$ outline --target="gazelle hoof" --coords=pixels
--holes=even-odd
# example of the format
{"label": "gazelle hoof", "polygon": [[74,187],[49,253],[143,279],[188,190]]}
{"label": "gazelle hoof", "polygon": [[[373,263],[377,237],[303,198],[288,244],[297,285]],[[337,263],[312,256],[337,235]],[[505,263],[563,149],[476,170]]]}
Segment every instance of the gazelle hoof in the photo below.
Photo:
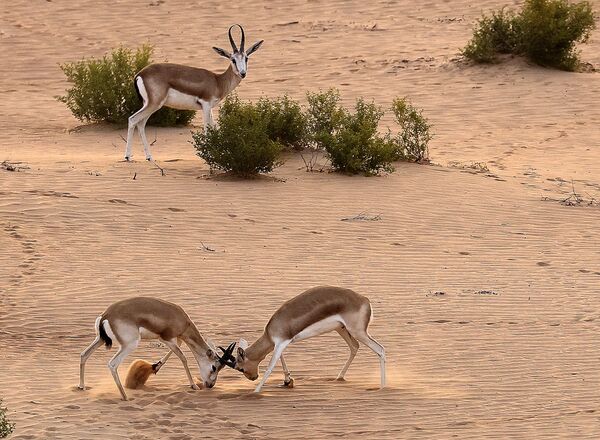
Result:
{"label": "gazelle hoof", "polygon": [[344,382],[346,381],[344,377],[338,377],[337,376],[336,381]]}
{"label": "gazelle hoof", "polygon": [[283,386],[287,388],[294,388],[294,379],[290,377],[291,378],[287,381],[284,381]]}
{"label": "gazelle hoof", "polygon": [[149,161],[153,161],[153,158],[150,156],[149,156],[145,158],[147,159],[145,160]]}

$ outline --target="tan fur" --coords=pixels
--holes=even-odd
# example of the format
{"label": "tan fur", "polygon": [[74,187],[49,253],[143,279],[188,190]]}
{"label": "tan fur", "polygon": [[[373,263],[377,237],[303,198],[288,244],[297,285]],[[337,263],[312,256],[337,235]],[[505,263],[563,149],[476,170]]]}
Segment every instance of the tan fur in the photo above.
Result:
{"label": "tan fur", "polygon": [[346,322],[354,322],[358,325],[366,325],[370,316],[370,303],[367,298],[349,289],[330,286],[318,286],[310,289],[284,303],[272,316],[265,328],[265,333],[272,338],[290,339],[309,326],[330,316],[338,314],[343,317]]}
{"label": "tan fur", "polygon": [[122,343],[119,339],[119,327],[133,325],[138,328],[142,327],[153,333],[157,334],[162,340],[171,340],[175,338],[190,339],[201,348],[208,351],[209,347],[183,308],[173,303],[155,298],[139,296],[116,302],[109,306],[102,315],[103,320],[109,321],[118,341]]}
{"label": "tan fur", "polygon": [[[319,286],[307,290],[286,302],[274,313],[268,322],[261,337],[245,350],[239,348],[236,360],[236,368],[243,371],[245,376],[251,380],[257,380],[259,365],[270,352],[272,352],[277,342],[293,339],[297,335],[305,329],[316,323],[334,315],[339,315],[344,321],[348,330],[352,330],[365,335],[371,316],[371,310],[370,301],[365,297],[349,289],[330,286]],[[286,386],[293,385],[293,379],[288,376]]]}
{"label": "tan fur", "polygon": [[138,389],[145,385],[145,384],[151,375],[155,374],[152,364],[146,361],[138,359],[131,363],[126,376],[125,387],[131,389]]}
{"label": "tan fur", "polygon": [[[170,63],[156,63],[143,68],[136,76],[143,78],[148,95],[150,106],[158,105],[166,99],[169,89],[173,89],[204,101],[221,100],[241,82],[241,78],[235,74],[231,64],[225,72],[218,74],[205,69]],[[189,110],[199,109],[196,107]]]}

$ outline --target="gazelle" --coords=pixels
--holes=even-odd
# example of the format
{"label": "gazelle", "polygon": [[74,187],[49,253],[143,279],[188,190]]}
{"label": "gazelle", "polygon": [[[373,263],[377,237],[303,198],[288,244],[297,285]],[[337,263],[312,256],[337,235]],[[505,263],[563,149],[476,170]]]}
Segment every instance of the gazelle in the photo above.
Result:
{"label": "gazelle", "polygon": [[255,387],[255,393],[260,391],[279,359],[284,370],[284,385],[289,386],[294,383],[282,353],[289,344],[335,330],[346,342],[350,349],[350,356],[338,375],[337,380],[343,379],[359,348],[359,340],[379,356],[381,388],[385,387],[385,351],[383,346],[376,341],[368,334],[367,329],[372,316],[370,301],[365,297],[350,290],[337,287],[323,286],[310,289],[283,304],[272,316],[265,328],[262,336],[250,346],[245,340],[240,339],[234,368],[243,373],[250,380],[256,380],[259,375],[258,367],[261,362],[270,352],[274,353],[260,383]]}
{"label": "gazelle", "polygon": [[124,359],[138,346],[140,339],[159,339],[171,350],[158,362],[152,366],[156,373],[172,353],[176,354],[184,366],[190,385],[193,389],[198,389],[189,370],[186,358],[179,346],[182,341],[187,344],[196,360],[200,371],[200,375],[205,387],[212,388],[216,382],[219,371],[226,365],[232,366],[234,342],[225,350],[223,356],[219,356],[205,340],[194,323],[180,306],[166,301],[148,297],[136,297],[112,303],[95,321],[96,339],[81,353],[79,389],[85,390],[85,363],[94,351],[104,344],[110,349],[115,338],[120,347],[117,353],[107,364],[123,399],[127,401],[127,396],[119,378],[117,369]]}
{"label": "gazelle", "polygon": [[[205,69],[169,63],[155,63],[144,68],[134,77],[134,85],[138,94],[143,101],[143,105],[141,109],[129,117],[125,159],[129,161],[132,157],[132,142],[135,129],[137,126],[143,145],[147,161],[152,159],[144,128],[150,116],[164,106],[185,110],[202,110],[205,129],[210,125],[214,125],[212,110],[224,97],[237,87],[247,73],[248,57],[260,48],[264,40],[260,40],[245,51],[245,34],[243,28],[239,25],[232,25],[228,32],[232,53],[217,47],[212,47],[218,54],[230,60],[230,64],[227,70],[220,74]],[[234,41],[230,30],[235,26],[239,26],[241,33],[241,40],[239,50]]]}

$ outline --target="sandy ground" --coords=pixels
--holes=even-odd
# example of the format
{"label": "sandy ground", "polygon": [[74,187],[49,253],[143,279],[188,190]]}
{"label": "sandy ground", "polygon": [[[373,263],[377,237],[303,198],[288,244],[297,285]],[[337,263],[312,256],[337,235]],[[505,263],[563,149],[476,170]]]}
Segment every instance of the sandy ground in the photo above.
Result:
{"label": "sandy ground", "polygon": [[[597,299],[600,288],[599,207],[568,207],[541,198],[566,198],[572,186],[585,197],[600,199],[600,74],[568,73],[539,68],[517,59],[493,67],[470,67],[456,60],[480,11],[504,5],[497,1],[395,2],[252,2],[114,1],[108,6],[92,1],[53,0],[46,2],[3,2],[0,6],[0,159],[27,164],[22,172],[0,172],[0,395],[17,425],[13,439],[373,438],[599,438],[600,342]],[[122,163],[124,129],[94,126],[72,131],[79,124],[55,98],[67,85],[57,63],[101,54],[122,43],[131,47],[145,41],[155,44],[158,58],[221,70],[226,65],[209,47],[227,44],[226,27],[235,21],[245,24],[249,41],[265,38],[265,46],[251,59],[249,74],[237,91],[243,99],[285,93],[302,100],[304,91],[337,86],[349,105],[359,95],[388,106],[394,96],[409,96],[434,123],[436,136],[430,147],[434,166],[399,164],[396,173],[378,179],[301,171],[301,159],[295,154],[269,179],[242,181],[212,178],[189,144],[189,128],[149,129],[154,156],[166,169],[165,176],[146,162]],[[281,302],[319,283],[350,287],[372,299],[375,316],[370,332],[387,348],[389,388],[378,391],[378,359],[363,346],[343,383],[332,382],[347,357],[347,347],[335,333],[290,347],[287,361],[297,381],[294,390],[278,388],[282,373],[277,369],[259,398],[251,394],[254,385],[235,371],[224,370],[211,391],[189,391],[181,364],[173,360],[128,402],[121,402],[106,366],[110,354],[101,349],[88,363],[88,392],[77,391],[79,353],[93,338],[93,320],[111,302],[141,293],[179,302],[209,337],[222,344],[244,337],[252,341]],[[600,40],[597,33],[582,51],[583,59],[600,67]],[[145,342],[133,356],[155,361],[165,350]],[[482,174],[446,165],[450,162],[485,162],[490,171]],[[381,216],[379,221],[340,221],[360,213]],[[136,138],[135,156],[144,157]]]}

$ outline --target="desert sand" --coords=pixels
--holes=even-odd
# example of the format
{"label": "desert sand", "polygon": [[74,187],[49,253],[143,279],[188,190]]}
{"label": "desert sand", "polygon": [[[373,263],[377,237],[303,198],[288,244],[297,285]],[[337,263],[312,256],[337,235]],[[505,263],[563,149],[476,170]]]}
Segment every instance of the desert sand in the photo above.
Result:
{"label": "desert sand", "polygon": [[[481,12],[503,6],[506,2],[316,1],[227,2],[143,1],[15,1],[0,3],[0,158],[29,167],[18,172],[0,171],[0,395],[17,425],[13,439],[387,438],[462,439],[499,438],[600,438],[600,343],[598,301],[600,289],[600,206],[564,206],[558,202],[574,189],[588,199],[600,199],[600,76],[597,72],[569,73],[540,68],[517,58],[495,66],[472,66],[460,61],[459,52]],[[395,173],[380,177],[351,177],[330,173],[306,173],[295,152],[269,178],[247,181],[212,177],[189,143],[191,127],[148,130],[155,159],[167,170],[165,176],[143,159],[142,145],[136,135],[134,163],[122,163],[124,129],[98,125],[82,126],[55,97],[68,87],[57,63],[100,55],[121,44],[133,47],[148,41],[156,47],[156,58],[220,70],[227,64],[210,50],[213,45],[226,47],[228,25],[242,22],[251,42],[264,37],[265,44],[250,62],[248,76],[236,91],[245,99],[284,94],[303,100],[305,91],[337,87],[348,105],[361,96],[387,106],[395,96],[408,96],[432,122],[436,136],[430,145],[432,165],[398,164]],[[378,391],[378,359],[362,346],[343,384],[332,380],[347,359],[347,345],[334,333],[291,346],[285,353],[297,385],[293,389],[279,388],[283,378],[279,366],[258,398],[251,394],[256,384],[225,368],[213,390],[190,391],[181,364],[174,358],[141,390],[129,390],[132,401],[122,402],[105,363],[115,353],[99,349],[87,364],[87,392],[77,391],[79,354],[94,338],[94,319],[113,301],[140,294],[160,297],[181,304],[207,336],[222,345],[243,337],[252,342],[280,303],[312,286],[324,284],[346,286],[371,298],[375,316],[369,332],[387,348],[388,388]],[[165,351],[156,344],[143,343],[119,370],[137,358],[156,361]],[[582,59],[600,67],[600,31],[582,49]],[[380,218],[376,221],[340,221],[361,213]],[[490,171],[469,169],[471,162],[484,162]],[[193,125],[203,126],[200,114]]]}

